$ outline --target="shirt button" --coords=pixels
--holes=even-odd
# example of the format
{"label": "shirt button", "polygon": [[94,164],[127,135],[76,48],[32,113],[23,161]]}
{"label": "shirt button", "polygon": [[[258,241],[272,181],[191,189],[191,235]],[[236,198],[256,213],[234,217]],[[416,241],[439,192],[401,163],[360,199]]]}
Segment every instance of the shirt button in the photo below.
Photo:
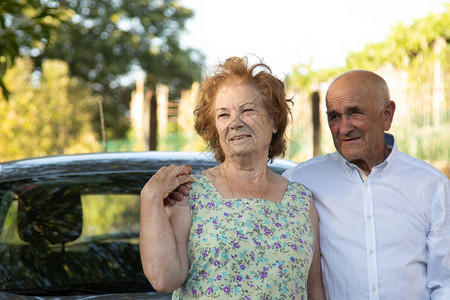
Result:
{"label": "shirt button", "polygon": [[372,217],[369,213],[369,215],[367,215],[367,219],[369,220],[373,218]]}
{"label": "shirt button", "polygon": [[370,254],[374,254],[374,250],[370,250],[369,252]]}
{"label": "shirt button", "polygon": [[373,286],[372,289],[373,292],[377,291],[376,290],[376,286]]}
{"label": "shirt button", "polygon": [[365,184],[363,185],[368,186],[368,182],[367,181],[363,183]]}

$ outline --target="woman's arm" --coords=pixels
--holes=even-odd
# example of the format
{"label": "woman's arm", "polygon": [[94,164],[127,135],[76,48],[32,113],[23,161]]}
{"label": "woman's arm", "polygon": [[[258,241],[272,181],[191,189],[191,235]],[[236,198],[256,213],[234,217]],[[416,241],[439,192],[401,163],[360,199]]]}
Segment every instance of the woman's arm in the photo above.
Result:
{"label": "woman's arm", "polygon": [[312,199],[311,198],[310,213],[310,217],[313,235],[313,248],[314,246],[313,258],[308,276],[307,287],[308,295],[308,299],[317,300],[315,299],[325,300],[325,297],[323,289],[321,274],[321,268],[319,238],[319,220],[316,208]]}
{"label": "woman's arm", "polygon": [[189,206],[187,197],[182,201],[172,206],[164,206],[164,199],[175,189],[180,185],[186,183],[192,183],[193,181],[189,175],[192,170],[188,167],[171,165],[172,166],[161,168],[146,184],[141,192],[140,249],[141,259],[145,275],[155,289],[161,292],[171,292],[183,284],[186,279],[188,273],[189,265],[187,253],[187,245],[191,221]]}

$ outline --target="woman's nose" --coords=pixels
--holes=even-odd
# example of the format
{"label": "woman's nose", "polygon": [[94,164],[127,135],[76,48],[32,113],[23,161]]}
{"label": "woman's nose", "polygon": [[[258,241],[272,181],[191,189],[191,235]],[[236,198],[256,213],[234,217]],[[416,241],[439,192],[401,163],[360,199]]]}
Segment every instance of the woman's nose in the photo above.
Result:
{"label": "woman's nose", "polygon": [[230,127],[232,129],[236,129],[242,127],[244,124],[241,118],[241,115],[237,113],[233,114],[231,114]]}

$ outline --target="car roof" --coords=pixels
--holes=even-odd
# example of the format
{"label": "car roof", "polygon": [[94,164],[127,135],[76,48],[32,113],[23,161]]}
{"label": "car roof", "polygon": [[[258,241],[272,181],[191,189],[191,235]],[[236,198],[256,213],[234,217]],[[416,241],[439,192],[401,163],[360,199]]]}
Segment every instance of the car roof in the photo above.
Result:
{"label": "car roof", "polygon": [[[89,174],[102,173],[114,173],[141,172],[157,171],[161,166],[166,165],[175,164],[179,165],[187,163],[193,165],[194,173],[197,169],[200,171],[218,165],[214,157],[214,153],[206,152],[149,151],[143,152],[127,152],[97,153],[66,155],[49,156],[36,158],[32,158],[0,163],[0,182],[47,176],[59,176]],[[283,159],[274,159],[273,163],[268,165],[273,169],[286,169],[296,165],[291,161]]]}

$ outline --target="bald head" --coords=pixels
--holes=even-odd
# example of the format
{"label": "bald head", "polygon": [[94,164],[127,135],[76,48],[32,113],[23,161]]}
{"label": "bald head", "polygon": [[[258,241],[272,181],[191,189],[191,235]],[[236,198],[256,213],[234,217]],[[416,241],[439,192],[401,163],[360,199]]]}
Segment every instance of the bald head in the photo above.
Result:
{"label": "bald head", "polygon": [[390,129],[395,109],[395,103],[391,101],[387,85],[383,78],[372,72],[363,70],[355,70],[343,74],[336,78],[329,87],[326,97],[326,101],[328,120],[329,125],[335,146],[339,153],[350,162],[357,165],[364,171],[366,175],[370,174],[372,167],[377,165],[383,161],[390,152],[389,148],[385,146],[384,135],[385,131]]}
{"label": "bald head", "polygon": [[373,96],[372,100],[379,102],[380,110],[390,99],[390,93],[387,84],[384,79],[380,76],[370,71],[364,70],[353,70],[342,74],[335,79],[331,84],[328,89],[326,99],[328,99],[328,94],[334,89],[349,85],[353,86],[358,89],[364,89]]}

